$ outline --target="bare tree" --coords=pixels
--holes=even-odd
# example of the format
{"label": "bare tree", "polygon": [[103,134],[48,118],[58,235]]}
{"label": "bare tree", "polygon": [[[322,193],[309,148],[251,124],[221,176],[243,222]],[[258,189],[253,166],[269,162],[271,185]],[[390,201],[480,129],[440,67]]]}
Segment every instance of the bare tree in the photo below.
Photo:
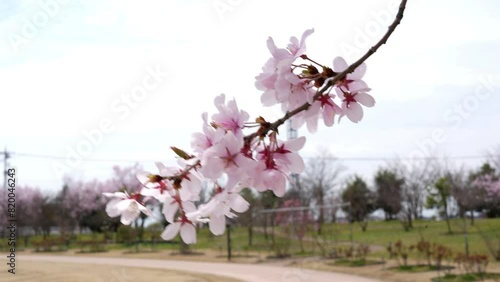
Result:
{"label": "bare tree", "polygon": [[326,197],[325,201],[327,206],[331,206],[330,207],[325,209],[325,215],[327,222],[336,222],[337,220],[337,212],[341,209],[342,201],[341,197],[340,197],[339,193],[331,193]]}
{"label": "bare tree", "polygon": [[471,225],[474,225],[474,210],[479,209],[484,202],[485,195],[484,190],[477,186],[473,184],[473,178],[471,173],[464,170],[464,168],[459,168],[461,169],[449,173],[448,178],[451,188],[452,195],[456,201],[458,206],[460,215],[465,218],[468,212],[470,213],[470,217]]}
{"label": "bare tree", "polygon": [[[325,200],[328,194],[332,192],[333,188],[340,184],[339,179],[345,168],[332,154],[324,149],[320,149],[316,157],[309,160],[306,166],[304,176],[302,181],[303,185],[302,185],[307,191],[314,205],[321,207],[325,205]],[[325,210],[320,207],[318,218],[318,235],[322,232],[321,227],[325,220]]]}
{"label": "bare tree", "polygon": [[413,227],[413,220],[416,219],[421,218],[426,198],[426,192],[427,188],[433,185],[438,177],[439,173],[438,165],[430,159],[425,159],[423,160],[408,162],[398,160],[391,164],[393,170],[398,171],[398,175],[401,175],[405,180],[402,191],[402,198],[403,202],[402,209],[402,218],[410,228]]}

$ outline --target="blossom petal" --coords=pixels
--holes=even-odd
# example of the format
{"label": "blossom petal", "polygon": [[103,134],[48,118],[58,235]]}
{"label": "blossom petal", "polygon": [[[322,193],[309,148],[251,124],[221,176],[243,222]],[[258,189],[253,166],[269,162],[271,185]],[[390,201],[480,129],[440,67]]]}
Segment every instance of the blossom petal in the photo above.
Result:
{"label": "blossom petal", "polygon": [[178,203],[174,200],[170,200],[170,199],[163,204],[162,213],[164,214],[165,218],[168,222],[173,223],[175,214],[176,214],[179,207]]}
{"label": "blossom petal", "polygon": [[230,208],[239,213],[242,213],[248,210],[249,207],[249,203],[240,195],[236,193],[232,193],[230,197],[231,197]]}
{"label": "blossom petal", "polygon": [[296,151],[301,150],[304,146],[306,141],[306,137],[305,136],[301,136],[301,137],[287,141],[285,146],[287,150]]}
{"label": "blossom petal", "polygon": [[359,80],[363,77],[366,72],[367,67],[365,63],[363,63],[354,70],[354,72],[348,75],[348,78],[354,80]]}
{"label": "blossom petal", "polygon": [[225,215],[215,215],[210,217],[209,228],[211,232],[215,235],[221,235],[224,233],[225,229]]}
{"label": "blossom petal", "polygon": [[335,90],[337,94],[338,97],[342,100],[346,99],[345,98],[344,92],[339,88],[337,88],[339,87],[335,88]]}
{"label": "blossom petal", "polygon": [[277,103],[276,96],[276,92],[273,90],[266,90],[261,96],[261,102],[263,105],[263,106],[267,107],[275,105]]}
{"label": "blossom petal", "polygon": [[123,200],[121,199],[116,198],[109,201],[106,206],[106,213],[111,217],[116,217],[120,215],[122,211],[117,208],[116,206],[118,203],[119,202]]}
{"label": "blossom petal", "polygon": [[373,107],[375,104],[375,99],[370,95],[366,93],[361,92],[361,93],[356,94],[355,97],[354,97],[357,102],[367,107]]}
{"label": "blossom petal", "polygon": [[183,241],[187,244],[195,244],[196,242],[196,230],[194,226],[192,224],[188,223],[183,223],[180,229],[180,235]]}
{"label": "blossom petal", "polygon": [[180,222],[176,222],[168,225],[162,233],[161,236],[162,239],[167,240],[172,240],[178,233],[181,226],[181,224]]}
{"label": "blossom petal", "polygon": [[136,220],[140,213],[139,205],[141,205],[134,201],[133,202],[129,204],[128,208],[122,213],[121,218],[120,220],[122,224],[126,225],[130,225],[134,220]]}
{"label": "blossom petal", "polygon": [[348,84],[349,90],[351,93],[362,92],[371,90],[365,82],[361,80],[356,80],[354,81],[353,81]]}
{"label": "blossom petal", "polygon": [[304,162],[301,156],[295,153],[291,153],[293,154],[288,154],[287,156],[290,161],[290,166],[289,164],[288,168],[292,173],[300,173],[304,170],[305,166]]}
{"label": "blossom petal", "polygon": [[336,57],[333,62],[334,70],[336,72],[341,72],[348,68],[348,66],[345,60],[341,57]]}
{"label": "blossom petal", "polygon": [[334,123],[335,112],[334,112],[332,107],[326,106],[323,110],[323,118],[325,126],[331,127]]}
{"label": "blossom petal", "polygon": [[305,46],[305,41],[309,35],[310,36],[314,31],[314,29],[309,29],[307,30],[302,34],[301,39],[301,44]]}
{"label": "blossom petal", "polygon": [[318,123],[318,119],[315,117],[311,118],[313,119],[307,119],[307,128],[310,133],[315,133],[317,130]]}
{"label": "blossom petal", "polygon": [[345,111],[346,114],[349,119],[350,120],[355,123],[359,122],[362,119],[363,115],[363,110],[361,106],[357,103],[350,103],[348,108]]}

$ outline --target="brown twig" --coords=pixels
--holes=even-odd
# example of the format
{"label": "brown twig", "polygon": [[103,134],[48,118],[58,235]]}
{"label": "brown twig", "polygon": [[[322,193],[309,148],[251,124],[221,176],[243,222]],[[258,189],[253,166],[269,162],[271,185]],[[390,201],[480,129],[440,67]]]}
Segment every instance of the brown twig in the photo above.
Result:
{"label": "brown twig", "polygon": [[[389,26],[387,31],[383,37],[373,46],[359,59],[343,71],[339,73],[334,77],[330,80],[327,83],[324,87],[317,92],[313,98],[313,101],[315,101],[328,89],[339,81],[343,79],[346,75],[352,72],[363,63],[372,55],[384,44],[385,44],[396,28],[400,23],[403,17],[404,11],[406,6],[407,0],[402,0],[399,7],[398,12],[392,24]],[[287,120],[293,116],[303,111],[308,109],[311,105],[307,102],[302,105],[294,110],[286,113],[283,117],[272,123],[263,130],[259,132],[259,136],[264,136],[270,131],[277,131],[278,127],[280,126]],[[248,145],[254,138],[258,136],[257,132],[245,136],[245,141]]]}

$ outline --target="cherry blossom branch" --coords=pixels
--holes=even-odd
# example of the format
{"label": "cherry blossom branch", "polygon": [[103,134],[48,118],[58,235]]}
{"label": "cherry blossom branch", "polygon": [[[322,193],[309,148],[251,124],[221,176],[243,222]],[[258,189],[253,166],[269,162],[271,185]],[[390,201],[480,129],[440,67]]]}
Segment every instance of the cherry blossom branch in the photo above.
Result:
{"label": "cherry blossom branch", "polygon": [[196,167],[200,166],[200,160],[197,160],[195,163],[187,166],[179,173],[171,176],[167,176],[161,177],[161,180],[170,180],[174,182],[174,188],[179,188],[182,181],[189,173],[192,169],[196,169]]}
{"label": "cherry blossom branch", "polygon": [[[122,222],[127,225],[142,212],[148,215],[152,213],[139,200],[142,195],[148,198],[153,197],[163,203],[162,211],[169,224],[161,235],[164,240],[171,240],[179,233],[185,243],[196,243],[195,224],[209,222],[210,231],[217,236],[224,232],[226,217],[235,217],[234,212],[241,213],[248,209],[249,204],[239,193],[243,187],[252,187],[259,191],[272,190],[276,196],[281,197],[285,195],[287,176],[291,173],[302,173],[305,164],[298,152],[305,145],[305,137],[284,141],[278,140],[277,136],[279,127],[292,118],[294,128],[298,128],[306,122],[310,132],[316,131],[318,119],[322,118],[326,126],[332,126],[337,115],[341,119],[344,115],[355,124],[363,118],[362,106],[373,107],[376,100],[366,92],[371,90],[362,78],[366,70],[364,62],[380,48],[388,39],[402,20],[407,0],[402,0],[396,17],[383,37],[360,58],[350,66],[340,56],[334,59],[332,68],[317,63],[305,54],[305,40],[314,30],[306,30],[299,41],[296,37],[292,37],[286,49],[277,48],[271,37],[267,42],[268,48],[272,56],[263,68],[263,72],[256,77],[256,88],[264,91],[260,99],[265,107],[281,103],[285,116],[273,122],[269,122],[260,116],[252,123],[247,123],[249,116],[247,112],[239,109],[234,99],[226,103],[224,93],[213,99],[218,112],[212,116],[212,122],[208,121],[207,113],[201,114],[204,121],[203,133],[193,133],[192,146],[196,154],[191,155],[175,147],[170,147],[182,160],[181,169],[175,167],[167,168],[161,163],[156,163],[160,174],[140,173],[136,176],[144,187],[139,193],[131,195],[119,192],[105,194],[113,198],[106,207],[106,212],[111,216],[122,215]],[[196,207],[194,202],[199,200],[203,180],[212,181],[217,185],[216,192],[208,202]],[[292,63],[299,57],[319,66]],[[243,135],[243,129],[258,126],[256,131],[247,135]],[[337,96],[329,92],[335,90],[342,103],[340,108],[333,99]],[[224,188],[217,184],[221,176],[226,176]],[[296,68],[303,69],[300,74],[295,73]],[[257,136],[259,142],[253,142]],[[179,212],[181,217],[175,217]],[[308,111],[302,115],[297,114]]]}
{"label": "cherry blossom branch", "polygon": [[[317,101],[329,88],[344,78],[347,74],[351,73],[371,56],[384,44],[385,44],[396,28],[400,23],[403,17],[404,11],[406,6],[407,0],[402,0],[399,7],[398,12],[392,24],[389,26],[387,31],[383,37],[360,58],[343,71],[339,73],[334,73],[335,75],[322,89],[318,91],[313,98],[313,101]],[[267,123],[261,130],[245,136],[245,141],[248,145],[256,136],[264,137],[270,131],[277,131],[279,127],[292,117],[297,114],[308,109],[312,105],[307,102],[292,111],[288,112],[281,118],[272,123]],[[303,54],[301,57],[315,63],[315,62]]]}
{"label": "cherry blossom branch", "polygon": [[[402,20],[407,1],[408,0],[402,0],[399,7],[398,12],[392,24],[389,26],[387,31],[383,37],[360,58],[343,71],[338,73],[332,72],[335,76],[324,85],[313,97],[313,101],[317,101],[327,90],[341,80],[344,79],[347,74],[351,73],[377,51],[382,45],[386,43],[389,38],[393,33]],[[285,123],[289,119],[295,115],[303,111],[305,111],[312,105],[307,102],[291,111],[286,112],[283,117],[271,123],[267,122],[262,124],[259,130],[244,137],[246,144],[250,144],[255,137],[265,137],[269,131],[278,131],[279,126]],[[198,160],[192,165],[188,166],[176,175],[163,178],[180,182],[190,171],[200,165],[200,161]],[[317,64],[316,62],[304,55],[300,56]]]}
{"label": "cherry blossom branch", "polygon": [[[347,74],[351,73],[362,64],[370,57],[384,44],[385,44],[402,20],[407,1],[408,0],[402,0],[399,7],[398,12],[392,24],[389,26],[387,31],[383,37],[360,58],[343,71],[338,73],[332,71],[333,78],[326,83],[313,97],[313,101],[317,101],[327,90],[341,80],[344,79]],[[286,112],[283,117],[271,123],[267,122],[263,122],[259,130],[244,137],[246,144],[250,144],[255,137],[265,137],[269,131],[278,131],[279,126],[285,123],[289,119],[295,115],[303,111],[305,111],[312,105],[307,102],[291,111]],[[172,180],[180,182],[190,171],[200,165],[200,161],[199,160],[192,165],[188,166],[182,171],[179,174],[162,178],[165,179]],[[309,58],[305,55],[302,55],[301,57],[319,65],[319,64]],[[176,152],[181,157],[188,160],[189,155],[185,154],[184,156]]]}

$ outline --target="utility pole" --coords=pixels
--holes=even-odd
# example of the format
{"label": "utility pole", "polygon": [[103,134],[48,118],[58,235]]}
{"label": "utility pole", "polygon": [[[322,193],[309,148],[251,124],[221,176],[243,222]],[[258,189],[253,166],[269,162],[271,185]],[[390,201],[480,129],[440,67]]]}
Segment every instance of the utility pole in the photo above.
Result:
{"label": "utility pole", "polygon": [[[289,141],[297,138],[298,136],[298,132],[297,130],[292,128],[292,125],[291,120],[288,120],[287,123],[287,140],[289,140]],[[293,173],[290,176],[290,180],[292,180],[288,183],[290,187],[296,187],[302,194],[302,191],[300,191],[300,185],[299,174]]]}
{"label": "utility pole", "polygon": [[8,159],[10,158],[10,154],[8,152],[6,147],[5,147],[3,152],[0,153],[3,154],[4,158],[3,176],[4,183],[3,188],[6,189],[7,189],[7,175]]}
{"label": "utility pole", "polygon": [[231,226],[229,222],[229,221],[226,222],[227,238],[227,260],[230,261],[231,261],[232,256],[231,247],[231,236],[230,232],[231,230]]}

